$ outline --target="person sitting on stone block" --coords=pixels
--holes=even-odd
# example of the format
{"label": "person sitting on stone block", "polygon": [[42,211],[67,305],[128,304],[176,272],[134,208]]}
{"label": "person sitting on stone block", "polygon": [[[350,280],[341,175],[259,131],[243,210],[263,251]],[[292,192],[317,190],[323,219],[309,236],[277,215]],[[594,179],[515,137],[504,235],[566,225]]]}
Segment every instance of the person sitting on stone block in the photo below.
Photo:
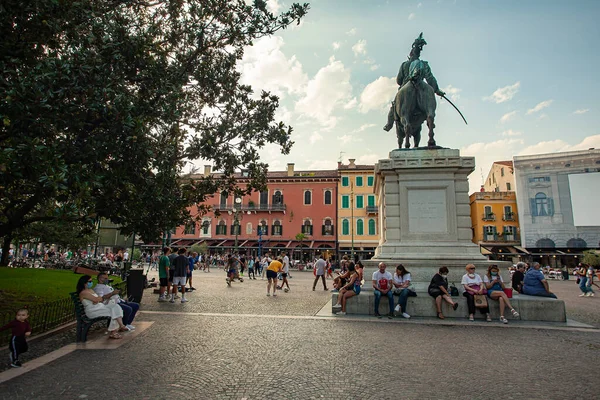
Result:
{"label": "person sitting on stone block", "polygon": [[442,305],[442,300],[446,301],[455,311],[458,307],[458,303],[455,303],[452,299],[449,291],[448,290],[448,285],[447,276],[449,272],[448,267],[443,266],[438,269],[440,270],[433,277],[428,288],[428,294],[434,298],[436,306],[437,312],[437,316],[440,320],[445,318],[443,314],[441,309]]}
{"label": "person sitting on stone block", "polygon": [[375,303],[375,315],[377,318],[381,318],[379,311],[381,296],[387,296],[389,304],[389,309],[388,318],[391,319],[393,318],[394,301],[392,287],[392,276],[390,272],[386,271],[386,264],[380,261],[379,265],[379,269],[373,273],[372,280],[372,285],[374,289]]}
{"label": "person sitting on stone block", "polygon": [[534,262],[530,268],[525,275],[523,289],[523,294],[532,296],[536,296],[553,298],[557,298],[557,296],[551,292],[550,292],[548,283],[545,278],[544,274],[540,270],[541,266],[538,262]]}
{"label": "person sitting on stone block", "polygon": [[360,294],[361,288],[360,274],[356,271],[354,263],[350,262],[348,266],[348,272],[351,274],[348,280],[348,283],[341,288],[338,296],[337,303],[332,307],[336,309],[340,309],[342,310],[335,315],[346,315],[346,305],[348,298],[355,296]]}
{"label": "person sitting on stone block", "polygon": [[[474,322],[474,316],[476,307],[475,298],[476,295],[483,295],[487,294],[487,290],[480,275],[475,273],[476,268],[474,264],[468,264],[465,268],[467,272],[463,276],[461,282],[465,290],[463,295],[467,300],[467,304],[469,312],[469,320]],[[486,320],[491,323],[492,320],[489,311],[489,305],[484,307],[478,307],[480,312],[486,315]]]}
{"label": "person sitting on stone block", "polygon": [[409,288],[411,279],[411,275],[405,268],[402,264],[397,266],[396,271],[393,276],[393,294],[399,296],[398,303],[395,308],[393,312],[401,314],[403,318],[409,319],[411,317],[407,312],[407,300],[411,292]]}

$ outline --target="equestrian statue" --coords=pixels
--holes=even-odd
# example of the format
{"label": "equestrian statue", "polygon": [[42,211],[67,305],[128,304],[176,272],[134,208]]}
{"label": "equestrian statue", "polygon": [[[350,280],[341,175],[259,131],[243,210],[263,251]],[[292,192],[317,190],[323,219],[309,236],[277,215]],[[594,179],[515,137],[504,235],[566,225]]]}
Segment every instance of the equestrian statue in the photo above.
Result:
{"label": "equestrian statue", "polygon": [[437,81],[433,75],[427,62],[419,59],[423,46],[427,44],[422,33],[414,41],[407,61],[403,62],[396,79],[399,89],[388,114],[388,120],[383,129],[389,131],[395,122],[399,148],[405,147],[410,148],[410,137],[413,137],[414,147],[418,147],[421,139],[421,126],[426,120],[429,131],[427,147],[437,147],[434,137],[436,101],[435,94],[445,99],[462,115],[458,109],[445,97],[445,93],[439,88]]}

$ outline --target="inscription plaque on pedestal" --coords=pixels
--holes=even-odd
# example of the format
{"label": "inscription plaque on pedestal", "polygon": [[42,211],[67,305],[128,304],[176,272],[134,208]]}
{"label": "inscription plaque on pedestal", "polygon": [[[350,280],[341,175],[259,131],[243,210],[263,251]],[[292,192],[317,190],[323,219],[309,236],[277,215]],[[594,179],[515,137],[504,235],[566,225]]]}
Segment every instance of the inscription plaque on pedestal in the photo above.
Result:
{"label": "inscription plaque on pedestal", "polygon": [[408,196],[408,209],[409,233],[444,233],[448,232],[448,225],[446,203],[446,189],[409,189],[407,194]]}

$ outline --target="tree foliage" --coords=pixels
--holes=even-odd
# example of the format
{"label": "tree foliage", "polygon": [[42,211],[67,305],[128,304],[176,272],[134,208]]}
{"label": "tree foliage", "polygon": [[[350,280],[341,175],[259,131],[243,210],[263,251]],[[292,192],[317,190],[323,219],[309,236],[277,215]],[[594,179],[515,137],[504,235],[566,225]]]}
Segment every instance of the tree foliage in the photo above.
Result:
{"label": "tree foliage", "polygon": [[[269,143],[278,144],[284,154],[289,153],[291,128],[273,120],[279,98],[266,92],[254,93],[251,87],[240,84],[240,74],[236,68],[246,46],[252,45],[253,41],[299,21],[307,13],[308,5],[293,4],[288,11],[276,16],[268,11],[264,0],[256,0],[251,5],[242,0],[31,0],[2,0],[0,8],[0,231],[6,246],[17,230],[39,221],[77,221],[90,224],[100,216],[122,225],[124,233],[137,232],[145,240],[156,240],[164,229],[183,223],[191,217],[185,208],[220,190],[236,191],[233,172],[243,166],[248,172],[250,183],[245,191],[264,186],[266,165],[259,160],[258,149]],[[215,169],[224,172],[218,178],[180,179],[186,162],[198,159],[210,161]]]}
{"label": "tree foliage", "polygon": [[595,267],[599,267],[600,265],[600,253],[597,252],[593,250],[586,250],[588,251],[584,251],[584,255],[582,261],[584,263]]}

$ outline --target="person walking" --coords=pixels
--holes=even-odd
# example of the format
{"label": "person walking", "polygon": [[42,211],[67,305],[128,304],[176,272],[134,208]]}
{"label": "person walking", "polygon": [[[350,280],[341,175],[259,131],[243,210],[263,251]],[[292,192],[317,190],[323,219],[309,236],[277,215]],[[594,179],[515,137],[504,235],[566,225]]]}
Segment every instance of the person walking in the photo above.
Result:
{"label": "person walking", "polygon": [[27,320],[29,316],[29,311],[23,308],[17,311],[15,319],[2,327],[0,327],[0,332],[11,328],[12,335],[9,344],[10,358],[12,367],[17,368],[23,366],[19,360],[19,356],[28,351],[28,345],[26,340],[31,334],[31,327]]}
{"label": "person walking", "polygon": [[168,257],[172,250],[168,247],[163,247],[163,255],[161,255],[158,262],[159,282],[159,289],[160,291],[158,301],[161,302],[166,302],[167,300],[166,296],[170,293],[169,271],[170,267],[170,262]]}
{"label": "person walking", "polygon": [[180,248],[178,252],[178,256],[174,259],[174,266],[173,285],[174,289],[170,300],[171,304],[175,302],[175,294],[178,286],[181,291],[181,303],[184,303],[188,301],[185,296],[186,290],[185,286],[186,284],[186,278],[189,271],[189,262],[188,257],[185,256],[186,250],[185,248]]}
{"label": "person walking", "polygon": [[287,278],[288,278],[289,270],[289,257],[285,254],[287,253],[283,252],[283,257],[281,258],[283,266],[282,269],[282,274],[281,272],[282,279],[281,290],[284,290],[284,285],[287,285],[288,292],[290,289],[289,282]]}
{"label": "person walking", "polygon": [[319,260],[317,260],[314,266],[315,272],[316,273],[315,278],[313,284],[312,290],[315,291],[316,286],[320,278],[322,280],[324,291],[328,291],[329,289],[327,287],[326,283],[325,272],[327,268],[327,263],[324,259],[322,254],[319,255]]}

